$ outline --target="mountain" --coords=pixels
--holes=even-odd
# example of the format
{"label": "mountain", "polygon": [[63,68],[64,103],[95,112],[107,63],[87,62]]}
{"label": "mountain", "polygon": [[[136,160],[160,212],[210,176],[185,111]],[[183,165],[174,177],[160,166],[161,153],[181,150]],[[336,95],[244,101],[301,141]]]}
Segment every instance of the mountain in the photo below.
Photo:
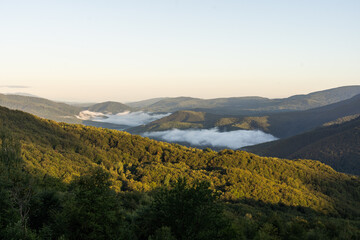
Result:
{"label": "mountain", "polygon": [[84,108],[87,108],[98,103],[91,102],[93,103],[88,102],[63,102],[68,105]]}
{"label": "mountain", "polygon": [[338,171],[360,175],[360,119],[359,115],[354,115],[358,117],[352,120],[344,119],[331,124],[326,124],[326,126],[289,138],[253,146],[246,147],[246,150],[265,156],[282,157],[280,158],[296,159],[300,158],[305,159],[313,159],[318,160],[326,164],[331,166]]}
{"label": "mountain", "polygon": [[[23,112],[0,107],[0,238],[5,239],[182,239],[182,233],[198,234],[196,239],[288,239],[292,237],[296,239],[357,239],[360,235],[360,211],[357,206],[360,200],[360,177],[335,172],[331,167],[317,161],[307,160],[292,160],[264,157],[242,151],[224,150],[219,152],[183,147],[179,145],[160,142],[118,131],[56,122],[39,118]],[[199,232],[199,226],[207,231]]]}
{"label": "mountain", "polygon": [[160,112],[173,112],[181,110],[189,110],[202,111],[221,115],[225,114],[232,115],[258,115],[276,112],[295,111],[305,110],[327,105],[348,99],[360,93],[360,86],[345,86],[343,87],[335,88],[311,93],[306,95],[296,95],[288,98],[280,99],[271,99],[259,97],[236,97],[232,98],[202,99],[185,97],[171,98],[164,99],[144,108],[145,111]]}
{"label": "mountain", "polygon": [[106,102],[95,104],[87,108],[86,109],[93,112],[97,112],[111,114],[115,114],[120,113],[126,111],[131,111],[131,107],[128,106],[124,104],[117,102],[107,101],[109,102]]}
{"label": "mountain", "polygon": [[160,101],[161,100],[168,99],[164,97],[162,98],[155,98],[144,100],[139,101],[135,102],[129,102],[125,104],[133,108],[138,109],[143,109],[147,107]]}
{"label": "mountain", "polygon": [[360,94],[350,99],[321,107],[302,111],[296,111],[255,116],[218,115],[205,112],[185,111],[178,111],[168,116],[150,123],[146,125],[133,128],[127,131],[134,133],[153,131],[160,131],[169,130],[175,128],[181,129],[200,128],[205,128],[207,129],[217,127],[221,130],[225,131],[238,130],[242,129],[247,130],[253,130],[257,129],[271,134],[277,137],[282,138],[293,136],[310,130],[332,121],[349,116],[360,114]]}
{"label": "mountain", "polygon": [[360,113],[360,94],[355,96],[350,99],[339,102],[321,107],[307,110],[305,111],[301,111],[282,113],[275,114],[269,115],[268,120],[268,131],[279,138],[283,138],[292,136],[311,130],[324,124],[331,121],[348,116],[351,116]]}
{"label": "mountain", "polygon": [[51,101],[43,98],[27,96],[13,95],[8,95],[0,94],[0,105],[8,108],[13,109],[24,111],[38,116],[44,118],[53,120],[61,122],[76,123],[82,122],[75,117],[81,111],[81,107],[72,106],[62,103]]}
{"label": "mountain", "polygon": [[145,108],[146,111],[157,112],[173,112],[181,110],[195,110],[199,111],[203,110],[208,111],[213,113],[228,114],[232,113],[237,114],[245,112],[247,113],[254,111],[251,109],[261,106],[268,105],[273,101],[267,98],[255,97],[250,97],[228,98],[208,99],[208,100],[196,98],[184,97],[178,97],[176,98],[168,98],[157,102]]}
{"label": "mountain", "polygon": [[24,92],[18,92],[14,93],[9,93],[5,95],[15,95],[24,96],[33,97],[37,97],[38,99],[38,96],[28,93]]}
{"label": "mountain", "polygon": [[170,115],[154,121],[148,124],[127,129],[128,132],[133,133],[139,133],[151,131],[161,131],[173,129],[175,128],[178,129],[211,128],[215,123],[217,119],[221,118],[221,116],[209,113],[204,112],[186,111],[178,111]]}

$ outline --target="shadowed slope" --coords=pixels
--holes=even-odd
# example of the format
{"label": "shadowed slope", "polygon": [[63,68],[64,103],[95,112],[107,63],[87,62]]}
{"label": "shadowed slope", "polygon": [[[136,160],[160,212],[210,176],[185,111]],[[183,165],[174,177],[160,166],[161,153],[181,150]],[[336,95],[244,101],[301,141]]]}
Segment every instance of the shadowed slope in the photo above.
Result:
{"label": "shadowed slope", "polygon": [[326,127],[322,127],[306,133],[289,138],[245,148],[248,150],[265,156],[273,156],[294,159],[298,158],[315,159],[334,167],[338,171],[360,175],[360,117],[355,119],[341,124],[334,124]]}

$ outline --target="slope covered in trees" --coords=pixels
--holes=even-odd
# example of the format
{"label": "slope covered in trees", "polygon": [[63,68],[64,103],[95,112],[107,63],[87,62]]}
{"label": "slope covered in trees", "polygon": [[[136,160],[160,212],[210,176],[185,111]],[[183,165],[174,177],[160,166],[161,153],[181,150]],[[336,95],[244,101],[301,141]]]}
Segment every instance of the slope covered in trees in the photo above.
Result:
{"label": "slope covered in trees", "polygon": [[80,112],[82,108],[62,103],[51,101],[43,98],[26,96],[14,95],[8,95],[0,94],[0,105],[12,109],[19,110],[33,114],[40,117],[53,120],[62,122],[75,123],[79,123],[82,122],[75,117]]}
{"label": "slope covered in trees", "polygon": [[305,159],[316,159],[331,166],[338,171],[360,175],[360,116],[355,119],[344,123],[340,122],[346,120],[336,121],[328,126],[323,127],[289,138],[249,147],[245,148],[250,151],[261,155],[287,158],[292,159],[300,158]]}
{"label": "slope covered in trees", "polygon": [[[127,239],[131,238],[146,239],[165,235],[174,239],[217,239],[210,229],[218,229],[215,233],[233,234],[229,239],[244,236],[255,239],[265,235],[285,239],[295,226],[304,232],[298,236],[327,235],[329,230],[313,223],[320,221],[327,226],[333,222],[340,226],[344,224],[340,217],[351,219],[346,231],[350,228],[352,236],[356,236],[357,220],[360,214],[357,204],[360,198],[359,178],[340,173],[317,161],[303,160],[292,161],[283,159],[261,157],[247,152],[227,150],[216,152],[209,149],[201,150],[160,142],[118,131],[60,123],[44,120],[22,112],[0,108],[1,140],[1,167],[2,198],[6,211],[0,221],[5,230],[1,234],[6,237],[20,229],[29,236],[32,230],[35,235],[46,235],[62,237],[66,239],[118,239]],[[197,236],[188,224],[178,229],[170,220],[174,220],[176,224],[185,224],[180,213],[189,207],[191,211],[185,215],[202,226],[203,232]],[[217,198],[221,199],[221,205],[226,208],[208,216],[200,215],[208,207],[212,209]],[[165,187],[177,182],[179,178],[187,178],[189,187],[182,185],[162,191],[157,196],[158,187]],[[266,217],[265,210],[272,212],[278,209],[283,209],[276,224]],[[203,203],[204,209],[197,209],[198,204],[184,206],[182,201],[175,203],[175,199],[186,199]],[[19,216],[15,211],[23,200],[28,200],[24,207],[30,208]],[[168,203],[176,206],[168,222],[161,222],[165,214],[169,214]],[[210,226],[197,219],[202,217],[213,219]],[[191,186],[203,193],[191,200],[194,195]],[[19,202],[14,202],[10,196],[20,192]],[[20,169],[9,163],[22,161]],[[205,181],[209,184],[197,185],[197,181]],[[299,214],[308,220],[296,220]],[[336,227],[336,235],[343,234]],[[324,229],[318,234],[316,228]],[[18,169],[18,174],[9,172]],[[179,235],[183,230],[186,237]],[[217,197],[211,197],[213,190]],[[19,219],[18,225],[11,225],[15,222]],[[328,220],[329,215],[335,220]],[[19,149],[21,143],[21,154]]]}
{"label": "slope covered in trees", "polygon": [[[344,193],[333,196],[327,196],[328,192],[337,193],[337,189],[328,190],[333,187],[330,182],[337,182],[336,188],[346,189],[359,179],[336,172],[320,162],[303,160],[293,161],[274,158],[263,158],[246,152],[227,150],[219,152],[187,148],[181,146],[159,142],[138,136],[112,130],[64,124],[38,119],[28,114],[9,110],[1,108],[1,123],[4,128],[12,132],[15,137],[22,140],[22,155],[24,160],[28,165],[28,170],[33,173],[62,179],[66,182],[70,182],[74,177],[79,175],[89,166],[102,165],[112,174],[114,181],[114,188],[118,190],[127,190],[148,191],[160,185],[165,181],[175,180],[180,176],[186,176],[192,179],[210,180],[216,190],[221,191],[223,200],[235,200],[241,198],[249,198],[271,203],[283,203],[287,205],[310,207],[319,211],[339,213],[348,208],[352,209],[351,205],[343,204],[354,199],[350,191],[344,203]],[[328,182],[323,186],[324,180]]]}

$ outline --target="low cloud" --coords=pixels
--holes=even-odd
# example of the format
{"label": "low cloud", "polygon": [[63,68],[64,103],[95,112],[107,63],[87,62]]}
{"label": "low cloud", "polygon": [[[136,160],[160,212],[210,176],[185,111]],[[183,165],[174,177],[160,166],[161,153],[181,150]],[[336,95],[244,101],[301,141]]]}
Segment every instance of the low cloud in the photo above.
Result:
{"label": "low cloud", "polygon": [[186,142],[194,146],[202,146],[223,147],[227,148],[236,149],[246,146],[254,145],[266,142],[277,140],[277,138],[271,135],[258,130],[241,130],[226,132],[221,132],[216,128],[211,129],[193,130],[183,130],[175,129],[166,131],[154,132],[147,132],[143,134],[143,136],[153,138],[160,139],[169,142]]}
{"label": "low cloud", "polygon": [[80,111],[79,115],[75,116],[79,119],[84,120],[94,120],[102,118],[106,117],[105,116],[105,114],[97,112],[94,112],[86,110],[81,112]]}
{"label": "low cloud", "polygon": [[29,86],[15,85],[0,85],[0,88],[7,88],[16,89],[20,89],[31,88]]}
{"label": "low cloud", "polygon": [[88,111],[84,111],[79,114],[78,118],[84,120],[90,120],[100,122],[116,124],[121,125],[125,125],[131,127],[133,127],[143,125],[159,119],[170,115],[170,113],[164,114],[157,114],[144,112],[140,111],[136,112],[132,112],[126,111],[128,112],[119,113],[115,115],[105,114]]}

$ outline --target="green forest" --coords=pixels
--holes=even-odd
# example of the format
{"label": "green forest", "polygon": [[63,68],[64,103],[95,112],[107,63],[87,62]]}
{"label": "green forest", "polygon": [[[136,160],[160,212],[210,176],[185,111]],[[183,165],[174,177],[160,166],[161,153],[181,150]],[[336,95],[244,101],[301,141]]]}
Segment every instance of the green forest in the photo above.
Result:
{"label": "green forest", "polygon": [[210,149],[201,150],[152,140],[120,131],[62,123],[41,119],[29,114],[0,107],[0,239],[195,239],[360,239],[360,177],[337,172],[325,164],[311,160],[291,160],[263,157],[243,151],[224,150],[217,152]]}

